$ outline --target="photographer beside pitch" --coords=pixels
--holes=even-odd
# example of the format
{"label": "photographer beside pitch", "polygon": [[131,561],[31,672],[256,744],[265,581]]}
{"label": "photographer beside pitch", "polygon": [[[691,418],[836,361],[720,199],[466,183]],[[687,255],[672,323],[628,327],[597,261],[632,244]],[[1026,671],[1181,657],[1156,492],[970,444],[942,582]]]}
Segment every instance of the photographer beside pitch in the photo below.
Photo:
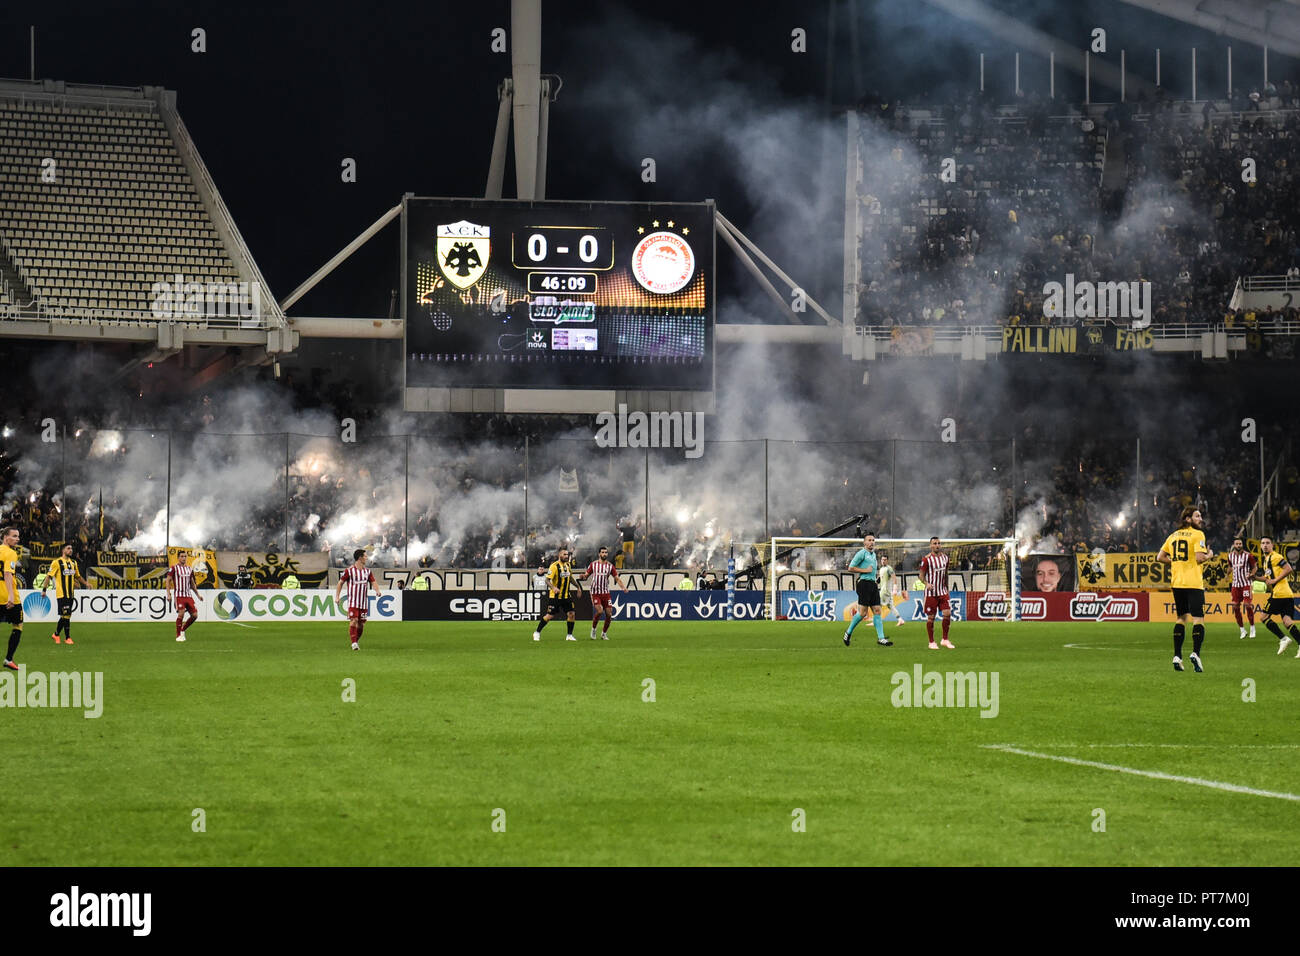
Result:
{"label": "photographer beside pitch", "polygon": [[1173,629],[1174,647],[1173,668],[1180,672],[1184,670],[1181,654],[1185,636],[1185,624],[1192,621],[1193,649],[1190,659],[1194,669],[1198,673],[1203,671],[1200,653],[1204,638],[1204,582],[1202,565],[1213,558],[1213,552],[1207,546],[1203,529],[1203,518],[1199,509],[1189,506],[1184,508],[1180,516],[1181,526],[1166,539],[1157,556],[1159,562],[1171,565],[1172,586],[1176,613],[1178,620]]}

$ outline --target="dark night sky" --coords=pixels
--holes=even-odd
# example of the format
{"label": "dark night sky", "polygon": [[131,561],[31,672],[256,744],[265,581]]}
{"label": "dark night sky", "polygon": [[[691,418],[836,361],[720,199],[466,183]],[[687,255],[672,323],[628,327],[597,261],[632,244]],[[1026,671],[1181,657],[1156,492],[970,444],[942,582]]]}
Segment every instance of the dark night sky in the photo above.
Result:
{"label": "dark night sky", "polygon": [[[147,2],[8,4],[0,22],[0,76],[27,77],[28,23],[37,25],[37,77],[122,86],[161,85],[177,91],[179,110],[274,294],[281,298],[408,191],[421,195],[476,196],[484,189],[496,113],[496,84],[510,73],[510,57],[489,51],[491,28],[510,25],[508,0],[473,3],[185,3],[158,13]],[[846,12],[841,4],[832,43],[826,3],[719,3],[659,5],[548,0],[543,6],[543,71],[561,74],[565,85],[552,111],[548,198],[694,200],[712,198],[744,230],[759,203],[707,129],[698,130],[698,143],[658,142],[656,120],[690,108],[719,88],[743,91],[760,109],[771,103],[826,117],[828,50],[836,52],[830,107],[850,104],[869,88],[906,101],[974,88],[979,51],[987,51],[990,89],[1009,88],[1012,50],[997,38],[921,3],[858,2],[860,60],[855,84]],[[1165,49],[1165,83],[1180,82],[1192,43],[1202,48],[1202,89],[1217,83],[1224,41],[1115,2],[1073,3],[1001,0],[997,5],[1058,36],[1082,41],[1094,24],[1110,29],[1113,62],[1124,45],[1134,69],[1150,58],[1156,41]],[[398,277],[398,230],[394,224],[292,310],[292,314],[385,315]],[[1236,42],[1238,86],[1258,82],[1259,50]],[[1046,90],[1046,61],[1022,56],[1022,86]],[[653,186],[640,183],[639,157],[668,155]],[[808,53],[791,53],[790,31],[796,26],[808,30]],[[358,160],[358,183],[340,182],[342,158]],[[208,52],[190,52],[190,30],[206,28]],[[1294,75],[1294,61],[1272,58],[1273,76]],[[1059,73],[1058,92],[1078,96],[1078,82]],[[825,288],[837,281],[833,268],[810,284]],[[723,290],[739,277],[722,261]],[[820,158],[810,149],[809,176]],[[506,195],[514,190],[510,161]]]}

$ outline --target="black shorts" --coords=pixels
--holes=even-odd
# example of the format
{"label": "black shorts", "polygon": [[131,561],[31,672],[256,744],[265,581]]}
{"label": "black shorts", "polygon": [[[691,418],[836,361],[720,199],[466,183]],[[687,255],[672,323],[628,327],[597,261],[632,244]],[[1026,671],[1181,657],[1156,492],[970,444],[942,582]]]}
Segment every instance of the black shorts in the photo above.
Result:
{"label": "black shorts", "polygon": [[3,615],[0,619],[14,627],[21,627],[23,624],[23,615],[21,602],[17,602],[11,607],[0,607],[3,611]]}
{"label": "black shorts", "polygon": [[549,598],[547,613],[553,616],[562,615],[566,615],[574,612],[574,603],[572,598]]}
{"label": "black shorts", "polygon": [[75,602],[75,598],[59,598],[57,601],[57,609],[59,617],[66,616],[70,616],[73,610]]}
{"label": "black shorts", "polygon": [[856,586],[859,608],[873,608],[881,605],[879,587],[877,582],[865,579],[859,578]]}
{"label": "black shorts", "polygon": [[1294,598],[1289,597],[1279,598],[1270,598],[1266,611],[1269,616],[1290,617],[1294,618],[1295,611],[1294,604]]}
{"label": "black shorts", "polygon": [[1204,589],[1173,588],[1173,593],[1176,615],[1180,617],[1186,615],[1194,617],[1204,617]]}

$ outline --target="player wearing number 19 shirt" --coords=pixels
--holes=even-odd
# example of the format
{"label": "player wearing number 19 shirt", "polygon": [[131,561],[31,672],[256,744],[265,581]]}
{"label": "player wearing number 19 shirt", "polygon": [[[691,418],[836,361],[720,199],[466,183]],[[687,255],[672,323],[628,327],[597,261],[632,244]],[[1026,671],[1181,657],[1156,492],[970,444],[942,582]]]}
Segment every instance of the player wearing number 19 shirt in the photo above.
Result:
{"label": "player wearing number 19 shirt", "polygon": [[335,602],[341,601],[343,589],[347,588],[347,611],[349,623],[349,636],[352,650],[359,650],[359,642],[368,616],[370,591],[372,587],[378,592],[373,572],[367,567],[367,556],[364,549],[356,549],[354,553],[354,563],[341,573],[336,591]]}
{"label": "player wearing number 19 shirt", "polygon": [[195,587],[193,567],[186,563],[185,551],[180,551],[176,563],[170,567],[166,576],[166,589],[170,598],[174,594],[175,606],[178,612],[176,622],[176,642],[183,642],[187,640],[185,633],[197,619],[195,599],[203,600]]}
{"label": "player wearing number 19 shirt", "polygon": [[597,625],[602,615],[603,609],[604,623],[601,639],[607,640],[612,617],[610,586],[611,577],[625,593],[627,589],[619,577],[617,568],[608,559],[608,547],[599,547],[597,560],[590,563],[578,578],[589,581],[589,589],[593,615],[590,639],[597,640]]}
{"label": "player wearing number 19 shirt", "polygon": [[930,539],[930,553],[924,556],[918,567],[925,584],[925,608],[929,649],[939,649],[934,639],[934,620],[937,610],[942,614],[942,646],[949,649],[956,649],[948,637],[951,620],[951,613],[947,581],[948,555],[940,551],[940,539],[936,536]]}
{"label": "player wearing number 19 shirt", "polygon": [[1208,549],[1203,530],[1203,519],[1199,509],[1189,506],[1184,508],[1180,516],[1181,526],[1166,539],[1157,556],[1158,561],[1171,565],[1171,581],[1177,618],[1173,631],[1175,653],[1172,664],[1176,671],[1184,671],[1181,655],[1186,623],[1191,622],[1194,645],[1190,660],[1196,673],[1203,671],[1200,653],[1204,638],[1204,579],[1201,565],[1213,557],[1213,552]]}

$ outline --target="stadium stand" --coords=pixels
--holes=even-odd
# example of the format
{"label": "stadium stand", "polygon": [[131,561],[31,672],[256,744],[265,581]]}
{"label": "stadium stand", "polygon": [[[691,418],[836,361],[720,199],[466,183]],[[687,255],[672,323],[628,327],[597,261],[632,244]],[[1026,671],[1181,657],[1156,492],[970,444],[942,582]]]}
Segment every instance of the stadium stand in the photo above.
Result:
{"label": "stadium stand", "polygon": [[[1201,325],[1245,327],[1245,313],[1230,307],[1239,277],[1265,275],[1281,277],[1300,264],[1300,181],[1289,159],[1300,131],[1296,92],[1287,84],[1243,110],[1228,102],[1193,104],[1167,100],[1081,109],[1035,101],[994,110],[974,95],[956,107],[894,109],[885,120],[874,111],[862,111],[857,189],[860,211],[857,325],[879,329],[1044,324],[1041,287],[1046,279],[1073,273],[1080,279],[1141,278],[1152,282],[1155,327]],[[1259,308],[1256,327],[1295,329],[1300,312],[1278,293],[1276,308]],[[1241,157],[1253,156],[1271,188],[1255,191],[1241,181]],[[936,173],[945,158],[956,160],[956,182],[944,183]]]}
{"label": "stadium stand", "polygon": [[[76,86],[53,81],[0,81],[0,178],[6,183],[0,207],[0,301],[6,317],[52,319],[81,324],[155,323],[159,318],[184,318],[187,325],[265,327],[284,324],[283,314],[268,295],[257,269],[175,110],[175,94],[158,88],[130,89]],[[159,314],[155,283],[175,283],[176,279],[203,289],[201,313]]]}

